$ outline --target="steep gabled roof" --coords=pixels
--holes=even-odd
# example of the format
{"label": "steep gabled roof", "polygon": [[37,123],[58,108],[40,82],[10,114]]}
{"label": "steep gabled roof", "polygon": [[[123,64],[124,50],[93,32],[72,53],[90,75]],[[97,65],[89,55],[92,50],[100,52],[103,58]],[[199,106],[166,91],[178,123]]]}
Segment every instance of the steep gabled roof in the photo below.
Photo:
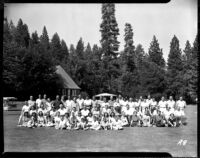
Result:
{"label": "steep gabled roof", "polygon": [[56,73],[60,76],[63,81],[63,88],[74,89],[79,89],[81,88],[77,86],[77,85],[67,73],[59,64],[57,67],[56,65]]}

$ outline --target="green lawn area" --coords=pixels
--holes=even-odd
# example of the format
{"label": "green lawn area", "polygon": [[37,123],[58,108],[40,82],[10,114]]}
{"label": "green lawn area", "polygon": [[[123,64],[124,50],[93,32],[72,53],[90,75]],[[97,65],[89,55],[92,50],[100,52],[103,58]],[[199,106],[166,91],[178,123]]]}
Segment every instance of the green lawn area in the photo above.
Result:
{"label": "green lawn area", "polygon": [[[95,152],[167,152],[176,157],[197,157],[197,106],[188,106],[185,112],[187,117],[187,125],[182,127],[176,128],[168,128],[166,127],[162,128],[146,127],[138,128],[128,127],[121,131],[75,131],[57,130],[53,128],[38,128],[32,129],[21,127],[17,127],[17,123],[20,111],[4,111],[4,152],[36,152],[34,151],[42,152],[88,152],[86,151]],[[176,144],[182,139],[187,141],[185,146]]]}

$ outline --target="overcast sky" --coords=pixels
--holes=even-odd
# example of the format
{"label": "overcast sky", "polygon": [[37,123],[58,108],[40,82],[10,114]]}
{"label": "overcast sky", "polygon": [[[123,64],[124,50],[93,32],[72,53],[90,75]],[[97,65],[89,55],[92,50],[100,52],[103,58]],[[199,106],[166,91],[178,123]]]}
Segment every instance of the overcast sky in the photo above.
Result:
{"label": "overcast sky", "polygon": [[[167,60],[170,46],[170,42],[175,33],[180,42],[180,46],[183,51],[187,39],[192,44],[197,33],[197,0],[173,0],[169,3],[165,4],[136,4],[132,3],[116,4],[116,18],[120,32],[118,39],[120,42],[120,50],[122,50],[124,46],[124,29],[126,21],[127,22],[132,24],[134,35],[134,45],[142,44],[145,51],[147,52],[153,37],[155,34],[163,51],[165,60]],[[23,4],[9,4],[5,4],[6,6],[4,13],[8,20],[12,20],[16,26],[20,17],[28,26],[30,34],[36,31],[41,35],[44,25],[46,26],[50,39],[56,31],[62,40],[63,38],[68,46],[72,44],[76,45],[81,36],[86,46],[88,42],[92,45],[97,43],[100,47],[100,42],[101,34],[99,30],[101,21],[101,4],[96,3],[90,4],[70,4],[64,3],[44,4],[33,4],[29,3]]]}

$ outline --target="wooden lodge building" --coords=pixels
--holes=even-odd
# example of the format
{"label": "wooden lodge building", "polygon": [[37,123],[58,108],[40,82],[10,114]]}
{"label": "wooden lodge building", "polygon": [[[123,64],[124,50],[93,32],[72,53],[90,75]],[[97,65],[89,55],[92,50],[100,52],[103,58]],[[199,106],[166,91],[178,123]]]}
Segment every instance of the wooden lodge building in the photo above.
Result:
{"label": "wooden lodge building", "polygon": [[62,95],[71,96],[77,96],[80,92],[80,87],[78,87],[78,86],[67,73],[59,64],[57,67],[56,65],[56,74],[58,74],[61,78],[63,82],[63,86],[61,90],[60,88],[60,90],[62,94]]}

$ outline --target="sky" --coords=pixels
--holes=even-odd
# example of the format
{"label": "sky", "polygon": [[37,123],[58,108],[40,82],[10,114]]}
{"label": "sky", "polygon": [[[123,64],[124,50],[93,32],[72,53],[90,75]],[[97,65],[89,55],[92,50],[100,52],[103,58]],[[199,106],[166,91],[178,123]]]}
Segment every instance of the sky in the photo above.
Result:
{"label": "sky", "polygon": [[[175,34],[179,40],[181,49],[184,50],[186,41],[189,40],[192,45],[194,41],[197,33],[197,0],[171,0],[170,2],[165,4],[137,3],[116,3],[115,6],[116,11],[115,13],[120,35],[118,36],[118,40],[120,43],[119,51],[123,50],[124,46],[124,33],[125,23],[130,23],[132,26],[134,34],[133,38],[135,47],[136,45],[141,43],[146,53],[147,53],[154,34],[157,38],[160,46],[163,50],[163,55],[166,61],[167,61],[171,40]],[[21,18],[24,23],[28,25],[30,35],[35,31],[40,35],[42,34],[43,27],[46,26],[49,37],[51,39],[54,33],[58,33],[59,37],[65,41],[68,47],[72,44],[76,45],[81,36],[86,47],[88,41],[91,45],[96,44],[100,46],[101,33],[100,32],[100,25],[102,21],[101,16],[101,3],[86,3],[88,4],[74,3],[37,3],[32,4],[30,3],[9,3],[5,4],[4,15],[10,21],[11,19],[16,26],[18,21]]]}

